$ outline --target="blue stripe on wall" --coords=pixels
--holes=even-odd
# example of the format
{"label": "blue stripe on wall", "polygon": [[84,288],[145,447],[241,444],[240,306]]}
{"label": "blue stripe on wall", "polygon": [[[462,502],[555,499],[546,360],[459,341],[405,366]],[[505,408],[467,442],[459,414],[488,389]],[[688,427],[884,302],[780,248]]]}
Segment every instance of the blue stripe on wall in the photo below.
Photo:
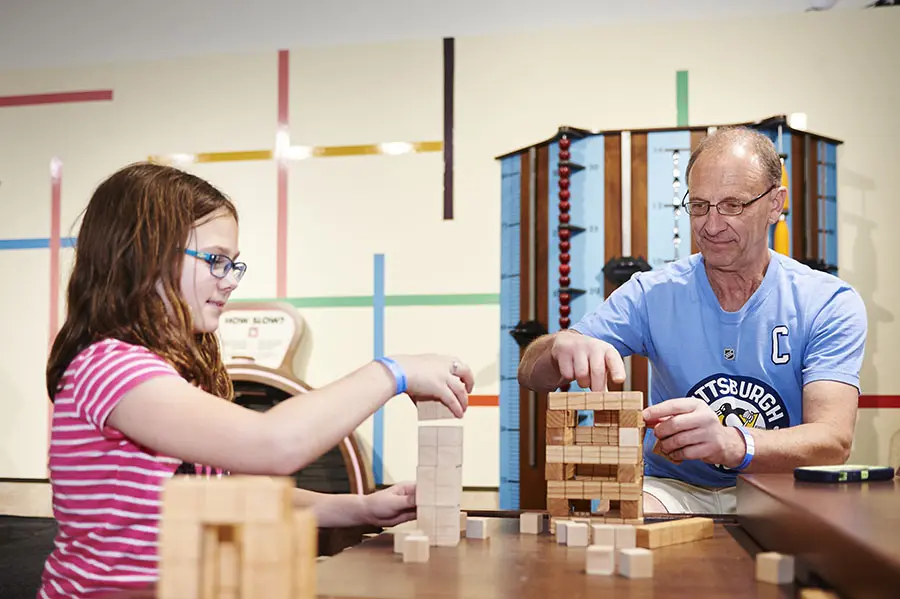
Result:
{"label": "blue stripe on wall", "polygon": [[[18,250],[41,249],[49,249],[50,245],[50,238],[24,238],[22,239],[0,239],[0,250]],[[66,237],[60,239],[62,248],[69,248],[74,247],[76,238],[72,237]]]}
{"label": "blue stripe on wall", "polygon": [[[384,254],[374,254],[374,287],[373,291],[374,359],[384,357],[384,314],[385,310],[384,259]],[[383,408],[379,408],[374,415],[373,424],[373,458],[372,462],[375,485],[381,485],[383,481],[384,416]]]}

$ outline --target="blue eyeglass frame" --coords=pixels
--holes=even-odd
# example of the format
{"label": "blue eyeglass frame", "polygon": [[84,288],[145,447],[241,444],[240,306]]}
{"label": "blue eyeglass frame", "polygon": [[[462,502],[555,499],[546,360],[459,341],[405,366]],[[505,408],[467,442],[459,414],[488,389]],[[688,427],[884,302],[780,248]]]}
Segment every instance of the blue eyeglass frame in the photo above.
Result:
{"label": "blue eyeglass frame", "polygon": [[[239,282],[246,273],[247,265],[242,262],[234,262],[228,255],[202,252],[189,249],[185,249],[186,254],[204,261],[209,264],[210,272],[213,276],[219,279],[224,279],[233,271],[237,272],[237,281]],[[228,261],[226,265],[224,274],[218,275],[213,271],[216,261],[220,259],[224,259]]]}

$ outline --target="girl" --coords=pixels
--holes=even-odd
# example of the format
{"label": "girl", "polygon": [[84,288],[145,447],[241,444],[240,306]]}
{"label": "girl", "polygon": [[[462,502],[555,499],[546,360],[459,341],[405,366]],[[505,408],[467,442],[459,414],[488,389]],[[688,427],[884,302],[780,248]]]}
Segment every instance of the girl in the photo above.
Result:
{"label": "girl", "polygon": [[[92,597],[118,590],[144,587],[157,580],[157,539],[162,484],[185,462],[198,465],[198,470],[265,475],[288,475],[313,462],[339,442],[392,397],[405,391],[414,400],[439,399],[459,418],[465,412],[473,382],[471,370],[458,360],[438,355],[399,356],[372,362],[323,388],[286,400],[263,414],[231,403],[232,387],[221,358],[215,334],[222,308],[247,270],[238,259],[238,221],[235,206],[208,182],[171,167],[138,163],[118,171],[100,185],[89,202],[78,237],[75,262],[67,292],[68,316],[54,343],[47,368],[47,390],[55,404],[49,458],[54,514],[60,526],[54,549],[46,561],[40,598]],[[388,526],[414,518],[415,494],[413,485],[399,485],[367,496],[327,495],[296,489],[296,504],[312,506],[322,527],[368,524]]]}

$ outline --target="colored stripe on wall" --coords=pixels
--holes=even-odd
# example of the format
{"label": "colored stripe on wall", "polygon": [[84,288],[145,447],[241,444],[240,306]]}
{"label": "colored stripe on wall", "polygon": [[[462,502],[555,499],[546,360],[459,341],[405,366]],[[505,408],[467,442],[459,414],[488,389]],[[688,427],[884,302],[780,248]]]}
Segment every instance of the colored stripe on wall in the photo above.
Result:
{"label": "colored stripe on wall", "polygon": [[[0,250],[19,250],[42,249],[49,249],[51,246],[51,238],[23,238],[21,239],[0,239]],[[76,238],[72,237],[60,238],[59,244],[61,248],[71,248],[75,246]]]}
{"label": "colored stripe on wall", "polygon": [[[384,281],[385,274],[384,269],[384,254],[375,254],[374,259],[373,322],[374,330],[373,338],[374,340],[373,359],[378,359],[384,356],[384,338],[385,304]],[[383,481],[384,420],[384,408],[380,407],[376,412],[373,419],[373,457],[372,462],[375,485],[381,485]]]}
{"label": "colored stripe on wall", "polygon": [[288,215],[288,166],[285,151],[290,144],[289,123],[289,53],[286,49],[278,52],[278,119],[276,135],[276,148],[280,149],[277,168],[277,252],[276,256],[277,268],[277,295],[280,299],[287,295],[287,237]]}
{"label": "colored stripe on wall", "polygon": [[5,107],[18,107],[57,104],[89,102],[98,101],[111,101],[113,98],[113,90],[87,90],[85,91],[53,93],[4,96],[0,96],[0,108]]}
{"label": "colored stripe on wall", "polygon": [[677,125],[680,127],[688,126],[689,119],[688,104],[688,71],[684,70],[676,72],[676,93],[677,115]]}
{"label": "colored stripe on wall", "polygon": [[[384,302],[386,307],[413,306],[458,306],[481,305],[498,305],[500,301],[500,294],[486,293],[484,294],[421,294],[384,296]],[[373,306],[374,296],[320,296],[318,297],[304,297],[275,299],[269,298],[241,299],[235,299],[231,302],[284,302],[299,308],[348,308],[352,307],[369,308]]]}
{"label": "colored stripe on wall", "polygon": [[444,81],[443,95],[444,105],[443,123],[444,127],[443,140],[444,162],[443,219],[448,220],[453,219],[453,155],[454,81],[455,55],[455,45],[454,38],[444,38],[443,49]]}

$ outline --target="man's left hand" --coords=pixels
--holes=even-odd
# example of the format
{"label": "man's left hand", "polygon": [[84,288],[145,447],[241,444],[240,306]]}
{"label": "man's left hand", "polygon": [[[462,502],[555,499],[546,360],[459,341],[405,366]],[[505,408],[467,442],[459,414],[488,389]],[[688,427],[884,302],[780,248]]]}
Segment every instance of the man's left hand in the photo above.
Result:
{"label": "man's left hand", "polygon": [[366,523],[376,526],[390,527],[416,518],[416,483],[398,483],[390,487],[362,497]]}
{"label": "man's left hand", "polygon": [[643,413],[646,426],[653,428],[662,450],[675,460],[699,460],[712,464],[719,464],[729,468],[735,468],[741,463],[746,451],[745,443],[740,432],[732,427],[723,426],[715,412],[700,398],[674,398],[645,409]]}

